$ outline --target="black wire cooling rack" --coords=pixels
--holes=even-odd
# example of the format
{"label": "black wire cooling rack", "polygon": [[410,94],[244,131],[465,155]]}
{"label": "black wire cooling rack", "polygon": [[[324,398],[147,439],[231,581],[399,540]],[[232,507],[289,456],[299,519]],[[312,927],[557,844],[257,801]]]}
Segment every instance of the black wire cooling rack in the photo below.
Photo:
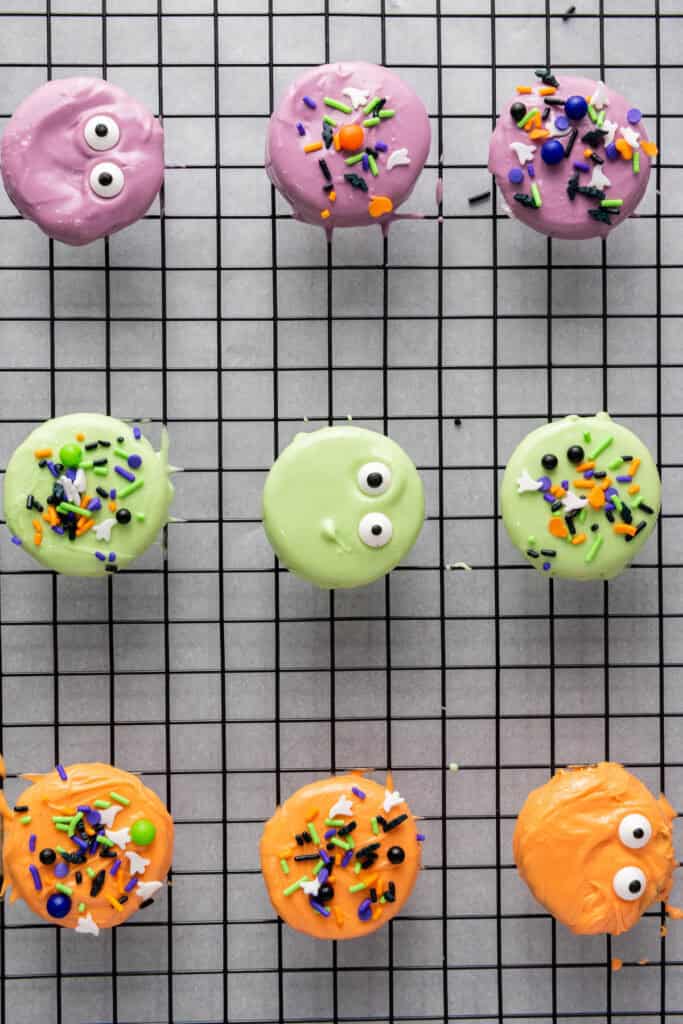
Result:
{"label": "black wire cooling rack", "polygon": [[[683,806],[680,491],[681,284],[683,8],[674,0],[275,0],[0,0],[0,104],[5,122],[22,97],[50,76],[105,75],[151,105],[164,118],[168,166],[163,203],[128,231],[80,251],[47,241],[0,198],[1,463],[36,422],[80,407],[147,419],[150,436],[169,424],[173,462],[183,466],[165,560],[159,548],[114,581],[69,580],[46,575],[8,543],[0,548],[1,720],[9,799],[19,790],[18,774],[73,760],[103,759],[143,773],[173,810],[178,844],[169,896],[96,943],[42,924],[16,904],[0,909],[0,1022],[339,1022],[654,1021],[683,1015],[683,931],[652,913],[623,939],[575,938],[556,926],[527,895],[510,862],[513,819],[527,792],[561,763],[617,758]],[[425,218],[396,225],[386,241],[375,231],[341,231],[328,246],[322,232],[295,223],[267,182],[261,164],[267,117],[283,87],[307,65],[355,57],[394,66],[425,99],[433,123],[433,151],[410,205]],[[638,215],[607,242],[553,243],[507,219],[490,189],[485,149],[499,103],[540,63],[601,77],[638,101],[664,151]],[[365,941],[314,944],[276,922],[259,878],[258,842],[262,821],[297,785],[336,768],[392,766],[396,783],[426,820],[425,868],[405,913]],[[627,574],[607,586],[540,580],[511,550],[497,519],[499,474],[518,438],[547,418],[603,407],[633,427],[658,455],[666,501],[659,531]],[[426,484],[429,520],[413,554],[391,577],[360,592],[319,594],[276,568],[259,526],[259,494],[271,460],[298,430],[348,417],[393,435],[416,459]]]}

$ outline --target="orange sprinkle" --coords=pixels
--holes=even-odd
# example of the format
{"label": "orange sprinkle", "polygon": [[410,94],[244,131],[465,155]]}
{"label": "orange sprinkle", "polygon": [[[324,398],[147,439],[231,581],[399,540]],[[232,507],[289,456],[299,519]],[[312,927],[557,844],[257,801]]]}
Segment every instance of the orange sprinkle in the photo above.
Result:
{"label": "orange sprinkle", "polygon": [[112,500],[111,499],[108,503],[108,507],[110,511],[115,512],[117,508],[116,502]]}
{"label": "orange sprinkle", "polygon": [[573,481],[573,487],[579,489],[592,489],[594,485],[592,481],[586,479],[580,478]]}
{"label": "orange sprinkle", "polygon": [[606,501],[604,491],[598,486],[594,486],[588,496],[588,501],[591,506],[592,507],[597,510],[603,507]]}
{"label": "orange sprinkle", "polygon": [[106,898],[113,908],[119,911],[123,911],[123,905],[111,895],[107,895]]}
{"label": "orange sprinkle", "polygon": [[649,157],[653,158],[658,155],[658,149],[657,144],[649,140],[641,140],[640,144],[642,149]]}
{"label": "orange sprinkle", "polygon": [[333,137],[334,147],[337,152],[341,150],[341,143],[339,133],[338,131]]}
{"label": "orange sprinkle", "polygon": [[621,970],[623,966],[623,962],[620,958],[614,957],[611,961],[611,968],[613,972],[617,972]]}
{"label": "orange sprinkle", "polygon": [[336,193],[333,189],[328,195],[329,201],[333,203],[335,202],[337,197]]}
{"label": "orange sprinkle", "polygon": [[555,87],[545,86],[538,90],[539,95],[544,96],[554,95],[557,91]]}
{"label": "orange sprinkle", "polygon": [[309,822],[315,820],[319,813],[319,808],[313,806],[307,811],[306,818],[306,822]]}
{"label": "orange sprinkle", "polygon": [[82,442],[85,440],[85,434],[81,432],[77,432],[79,433],[76,433],[75,438],[77,441]]}
{"label": "orange sprinkle", "polygon": [[83,508],[87,508],[88,504],[92,500],[90,495],[84,494],[84,495],[80,503],[80,507]]}
{"label": "orange sprinkle", "polygon": [[372,912],[372,916],[373,920],[377,920],[380,916],[382,912],[382,907],[379,905],[375,905]]}
{"label": "orange sprinkle", "polygon": [[42,544],[43,536],[41,532],[36,532],[34,535],[34,543],[36,546],[40,546]]}
{"label": "orange sprinkle", "polygon": [[322,219],[326,219],[330,217],[330,211],[327,209],[321,211],[320,215]]}
{"label": "orange sprinkle", "polygon": [[378,873],[375,873],[370,876],[363,877],[363,880],[369,888],[374,887],[378,879]]}
{"label": "orange sprinkle", "polygon": [[607,476],[604,480],[600,481],[599,485],[602,489],[604,491],[612,485],[612,479]]}
{"label": "orange sprinkle", "polygon": [[562,539],[566,537],[568,533],[567,526],[562,518],[553,516],[549,519],[548,528],[549,532],[555,537]]}
{"label": "orange sprinkle", "polygon": [[34,455],[36,459],[49,458],[53,453],[52,448],[43,448],[34,451]]}
{"label": "orange sprinkle", "polygon": [[632,148],[625,139],[621,138],[615,141],[615,146],[617,150],[621,155],[624,160],[632,160],[633,151]]}
{"label": "orange sprinkle", "polygon": [[637,484],[633,484],[628,487],[628,493],[632,495],[637,494],[640,490],[640,486]]}
{"label": "orange sprinkle", "polygon": [[532,140],[536,140],[545,138],[549,137],[550,133],[547,129],[537,129],[537,128],[529,133],[529,138]]}
{"label": "orange sprinkle", "polygon": [[558,498],[563,498],[566,494],[565,489],[560,485],[555,485],[550,488],[550,493],[554,496]]}
{"label": "orange sprinkle", "polygon": [[294,850],[290,847],[281,851],[277,855],[279,859],[286,859],[290,857]]}
{"label": "orange sprinkle", "polygon": [[636,474],[638,470],[641,463],[641,459],[637,457],[630,462],[628,472],[629,476],[633,478]]}
{"label": "orange sprinkle", "polygon": [[532,94],[532,88],[528,86],[524,86],[518,85],[516,88],[517,93],[521,95]]}
{"label": "orange sprinkle", "polygon": [[584,472],[589,470],[594,469],[596,464],[595,461],[585,461],[576,467],[577,472]]}
{"label": "orange sprinkle", "polygon": [[593,152],[592,149],[588,148],[586,149],[585,149],[583,154],[585,159],[587,159],[591,157]]}
{"label": "orange sprinkle", "polygon": [[305,153],[309,153],[318,151],[323,148],[323,144],[320,140],[312,143],[305,144],[303,148]]}
{"label": "orange sprinkle", "polygon": [[389,197],[383,196],[376,196],[369,201],[368,211],[373,218],[379,218],[385,214],[390,213],[393,209],[393,202]]}
{"label": "orange sprinkle", "polygon": [[40,520],[36,518],[36,519],[32,520],[32,524],[36,532],[42,532],[42,524]]}
{"label": "orange sprinkle", "polygon": [[586,538],[586,533],[581,533],[576,535],[572,539],[571,544],[577,545],[585,542]]}
{"label": "orange sprinkle", "polygon": [[683,919],[683,909],[666,904],[665,909],[667,916],[675,920],[679,920]]}
{"label": "orange sprinkle", "polygon": [[87,520],[86,518],[82,526],[77,524],[77,531],[76,531],[78,538],[84,534],[96,524],[94,519]]}
{"label": "orange sprinkle", "polygon": [[333,909],[336,922],[339,927],[343,927],[344,921],[344,915],[342,911],[339,906],[334,905]]}
{"label": "orange sprinkle", "polygon": [[629,524],[623,523],[613,525],[613,531],[615,534],[622,535],[635,536],[636,532],[636,528]]}

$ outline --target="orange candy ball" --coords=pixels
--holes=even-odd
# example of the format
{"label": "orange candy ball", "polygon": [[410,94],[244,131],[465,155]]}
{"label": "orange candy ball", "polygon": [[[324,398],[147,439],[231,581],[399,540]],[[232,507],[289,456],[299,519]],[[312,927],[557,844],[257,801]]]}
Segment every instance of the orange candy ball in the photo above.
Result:
{"label": "orange candy ball", "polygon": [[362,126],[358,124],[350,124],[342,127],[339,132],[339,139],[341,148],[348,151],[356,150],[362,147],[364,140],[364,131]]}

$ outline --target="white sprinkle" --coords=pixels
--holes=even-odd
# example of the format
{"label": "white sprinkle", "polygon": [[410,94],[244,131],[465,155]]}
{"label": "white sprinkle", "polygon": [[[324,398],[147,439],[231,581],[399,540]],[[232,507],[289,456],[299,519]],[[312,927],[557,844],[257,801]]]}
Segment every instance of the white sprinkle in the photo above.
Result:
{"label": "white sprinkle", "polygon": [[328,813],[328,818],[333,818],[343,816],[352,816],[352,801],[346,796],[342,795],[334,805],[330,809]]}
{"label": "white sprinkle", "polygon": [[79,917],[75,931],[82,934],[90,934],[95,936],[99,935],[100,929],[92,917],[91,913],[89,912],[86,917]]}
{"label": "white sprinkle", "polygon": [[518,493],[537,491],[542,488],[542,481],[534,479],[525,468],[520,476],[517,480]]}
{"label": "white sprinkle", "polygon": [[393,791],[385,790],[385,796],[383,804],[383,808],[385,812],[389,812],[396,806],[405,802],[398,791]]}
{"label": "white sprinkle", "polygon": [[369,96],[369,91],[360,89],[350,86],[348,86],[341,90],[342,94],[343,95],[348,97],[354,109],[356,109],[367,104]]}
{"label": "white sprinkle", "polygon": [[134,851],[126,851],[125,855],[129,860],[130,870],[131,874],[143,874],[146,868],[151,863],[149,859],[144,858]]}
{"label": "white sprinkle", "polygon": [[137,896],[143,901],[153,896],[157,891],[163,887],[163,882],[152,880],[154,881],[139,882],[134,891]]}
{"label": "white sprinkle", "polygon": [[389,171],[396,166],[409,165],[411,162],[407,148],[403,147],[392,152],[389,156],[386,167]]}
{"label": "white sprinkle", "polygon": [[516,154],[520,164],[523,165],[532,160],[537,147],[533,145],[529,145],[522,142],[513,142],[509,146]]}

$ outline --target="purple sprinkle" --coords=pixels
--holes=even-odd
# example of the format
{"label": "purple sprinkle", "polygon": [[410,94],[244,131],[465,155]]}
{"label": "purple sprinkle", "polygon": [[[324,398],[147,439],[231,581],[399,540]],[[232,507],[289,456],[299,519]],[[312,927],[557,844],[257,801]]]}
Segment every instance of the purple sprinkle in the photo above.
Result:
{"label": "purple sprinkle", "polygon": [[142,436],[142,433],[139,427],[140,426],[135,425],[133,428],[133,432],[135,440],[140,440]]}
{"label": "purple sprinkle", "polygon": [[95,853],[98,847],[97,841],[97,837],[96,837],[91,841],[88,852],[91,854]]}
{"label": "purple sprinkle", "polygon": [[326,868],[322,868],[318,874],[317,879],[321,885],[325,883],[329,876],[329,870]]}
{"label": "purple sprinkle", "polygon": [[550,504],[554,504],[557,499],[552,494],[546,493],[543,496],[544,500]]}
{"label": "purple sprinkle", "polygon": [[88,823],[91,827],[94,827],[100,823],[101,817],[99,811],[95,810],[90,810],[86,816]]}
{"label": "purple sprinkle", "polygon": [[589,165],[584,162],[575,161],[573,165],[575,169],[584,172],[588,172],[590,169]]}
{"label": "purple sprinkle", "polygon": [[619,154],[615,144],[610,142],[605,148],[605,152],[609,160],[614,160],[618,159]]}
{"label": "purple sprinkle", "polygon": [[352,859],[353,854],[353,850],[349,850],[344,853],[341,862],[341,866],[346,867]]}
{"label": "purple sprinkle", "polygon": [[369,163],[368,154],[364,153],[362,157],[362,167],[364,171],[368,171],[369,169]]}
{"label": "purple sprinkle", "polygon": [[58,533],[56,534],[64,535],[65,531],[63,527],[61,526],[52,526],[51,528],[53,532]]}
{"label": "purple sprinkle", "polygon": [[22,546],[22,542],[21,538],[15,535],[11,536],[11,541],[14,545],[18,546]]}
{"label": "purple sprinkle", "polygon": [[552,484],[550,478],[546,476],[543,476],[539,478],[538,477],[538,481],[541,485],[541,491],[547,491],[551,488]]}
{"label": "purple sprinkle", "polygon": [[612,495],[618,495],[618,489],[613,487],[609,487],[605,490],[604,494],[605,492],[606,497],[608,497]]}
{"label": "purple sprinkle", "polygon": [[29,838],[29,852],[35,852],[37,838],[35,834],[31,834]]}
{"label": "purple sprinkle", "polygon": [[51,473],[53,477],[58,478],[59,474],[55,467],[54,463],[48,460],[46,464]]}
{"label": "purple sprinkle", "polygon": [[508,179],[510,183],[515,184],[520,184],[523,180],[524,176],[521,168],[517,167],[512,167],[508,173]]}
{"label": "purple sprinkle", "polygon": [[132,469],[139,469],[142,464],[142,457],[138,454],[131,454],[127,460],[128,466]]}
{"label": "purple sprinkle", "polygon": [[535,177],[535,169],[533,163],[529,163],[527,166],[528,175],[531,179]]}
{"label": "purple sprinkle", "polygon": [[39,873],[37,869],[34,865],[29,865],[29,870],[32,876],[35,888],[38,892],[42,890],[42,881]]}
{"label": "purple sprinkle", "polygon": [[131,892],[135,888],[138,883],[138,879],[136,877],[132,877],[128,882],[124,888],[125,892]]}
{"label": "purple sprinkle", "polygon": [[135,482],[135,475],[131,473],[127,470],[122,467],[117,465],[115,468],[115,472],[130,482]]}
{"label": "purple sprinkle", "polygon": [[109,493],[110,500],[115,500],[117,496],[117,492],[116,489],[111,489]]}
{"label": "purple sprinkle", "polygon": [[613,511],[617,508],[616,507],[613,502],[606,502],[604,506],[604,510],[607,511]]}
{"label": "purple sprinkle", "polygon": [[328,867],[331,862],[331,859],[327,853],[327,852],[320,848],[318,851],[320,857]]}
{"label": "purple sprinkle", "polygon": [[424,842],[426,839],[426,835],[422,833],[416,833],[416,838],[418,842]]}
{"label": "purple sprinkle", "polygon": [[559,115],[555,120],[555,125],[558,130],[563,131],[567,130],[569,127],[569,119],[564,115]]}
{"label": "purple sprinkle", "polygon": [[337,829],[333,828],[328,830],[324,833],[324,839],[327,840],[336,834],[336,830]]}
{"label": "purple sprinkle", "polygon": [[106,561],[106,557],[105,554],[99,551],[95,551],[94,554],[97,559],[101,561]]}
{"label": "purple sprinkle", "polygon": [[90,511],[99,511],[102,507],[100,499],[94,496],[88,504],[87,509]]}
{"label": "purple sprinkle", "polygon": [[366,794],[362,790],[357,787],[352,787],[352,793],[362,800],[366,799]]}
{"label": "purple sprinkle", "polygon": [[363,921],[368,921],[371,917],[372,913],[371,906],[371,900],[367,898],[361,902],[358,908],[358,917]]}
{"label": "purple sprinkle", "polygon": [[570,489],[569,488],[569,481],[567,480],[563,480],[560,485],[566,490]]}
{"label": "purple sprinkle", "polygon": [[374,148],[379,151],[384,152],[388,150],[388,147],[386,143],[379,141],[374,143]]}
{"label": "purple sprinkle", "polygon": [[543,570],[548,571],[551,567],[551,563],[546,561],[547,562],[544,562],[542,566]]}
{"label": "purple sprinkle", "polygon": [[321,904],[311,897],[310,898],[310,904],[314,910],[315,910],[323,916],[328,917],[330,916],[330,910]]}
{"label": "purple sprinkle", "polygon": [[622,483],[631,483],[633,478],[629,475],[622,475],[616,477],[617,482]]}
{"label": "purple sprinkle", "polygon": [[634,125],[639,123],[642,117],[641,111],[637,108],[631,108],[627,113],[627,119],[630,124]]}
{"label": "purple sprinkle", "polygon": [[116,859],[113,864],[110,870],[110,875],[114,877],[117,873],[122,863],[120,859]]}
{"label": "purple sprinkle", "polygon": [[67,468],[65,472],[65,474],[70,480],[74,481],[76,477],[76,470],[72,468]]}
{"label": "purple sprinkle", "polygon": [[56,764],[56,770],[63,781],[67,781],[68,777],[66,772],[64,768],[61,764]]}
{"label": "purple sprinkle", "polygon": [[590,469],[583,472],[583,477],[586,479],[592,479],[594,475],[594,470]]}
{"label": "purple sprinkle", "polygon": [[317,109],[317,102],[307,95],[302,96],[304,104],[311,109]]}
{"label": "purple sprinkle", "polygon": [[84,814],[86,814],[91,811],[91,807],[88,805],[77,805],[76,809]]}
{"label": "purple sprinkle", "polygon": [[59,862],[55,867],[55,876],[58,878],[63,878],[67,876],[69,872],[69,866],[64,862]]}
{"label": "purple sprinkle", "polygon": [[297,122],[296,127],[298,132],[300,136],[304,136],[305,134],[305,130],[304,126],[301,122]]}
{"label": "purple sprinkle", "polygon": [[85,852],[88,848],[88,844],[79,837],[75,835],[70,836],[71,841],[75,843],[81,850]]}
{"label": "purple sprinkle", "polygon": [[116,559],[116,553],[112,551],[112,552],[109,553],[109,562],[111,563],[115,561]]}

